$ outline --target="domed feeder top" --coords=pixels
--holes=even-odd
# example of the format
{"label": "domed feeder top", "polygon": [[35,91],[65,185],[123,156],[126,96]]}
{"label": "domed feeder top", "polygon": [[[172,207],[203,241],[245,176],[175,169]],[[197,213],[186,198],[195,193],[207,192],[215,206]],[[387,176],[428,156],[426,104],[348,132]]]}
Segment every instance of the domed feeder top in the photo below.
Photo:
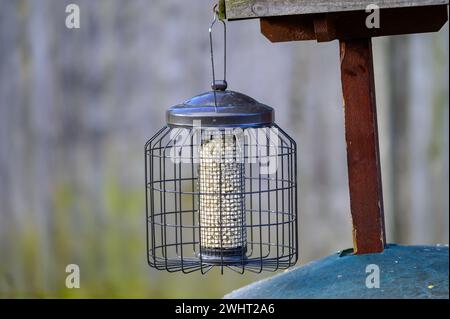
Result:
{"label": "domed feeder top", "polygon": [[191,127],[200,125],[204,127],[240,127],[244,128],[251,127],[260,127],[269,126],[274,123],[274,112],[273,108],[258,102],[252,98],[244,94],[238,92],[227,90],[213,90],[193,97],[181,104],[171,107],[166,113],[167,124],[172,127]]}

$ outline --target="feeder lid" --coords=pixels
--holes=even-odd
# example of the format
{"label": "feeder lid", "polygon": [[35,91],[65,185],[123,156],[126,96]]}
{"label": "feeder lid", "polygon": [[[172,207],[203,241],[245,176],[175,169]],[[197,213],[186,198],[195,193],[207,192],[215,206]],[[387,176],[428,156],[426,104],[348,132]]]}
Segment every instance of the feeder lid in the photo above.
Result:
{"label": "feeder lid", "polygon": [[217,89],[212,91],[206,92],[196,96],[188,100],[181,104],[171,107],[166,113],[167,124],[170,126],[193,127],[199,120],[202,127],[259,127],[272,125],[274,121],[274,109],[258,102],[252,98],[241,93],[223,89],[224,90]]}

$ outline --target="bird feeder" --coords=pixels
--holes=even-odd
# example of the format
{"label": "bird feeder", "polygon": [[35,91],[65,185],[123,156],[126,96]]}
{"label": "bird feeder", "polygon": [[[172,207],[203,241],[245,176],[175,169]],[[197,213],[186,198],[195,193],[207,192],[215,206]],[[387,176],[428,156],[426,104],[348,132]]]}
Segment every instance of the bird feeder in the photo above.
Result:
{"label": "bird feeder", "polygon": [[[222,274],[226,267],[242,274],[246,270],[254,272],[283,269],[295,264],[297,260],[297,164],[296,142],[274,123],[274,109],[240,93],[227,90],[226,73],[220,82],[215,79],[211,29],[217,19],[216,14],[210,31],[213,78],[212,91],[201,94],[169,109],[166,114],[166,125],[146,143],[145,150],[148,261],[150,266],[171,272],[180,271],[187,273],[199,270],[204,273],[215,267],[219,267]],[[226,54],[224,64],[226,69]]]}

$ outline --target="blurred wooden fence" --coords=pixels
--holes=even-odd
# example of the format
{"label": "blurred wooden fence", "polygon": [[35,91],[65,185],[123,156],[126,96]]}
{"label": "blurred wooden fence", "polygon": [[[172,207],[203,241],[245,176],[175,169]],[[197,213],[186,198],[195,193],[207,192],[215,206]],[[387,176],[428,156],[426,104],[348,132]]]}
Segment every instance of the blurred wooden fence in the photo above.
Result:
{"label": "blurred wooden fence", "polygon": [[[211,17],[211,4],[201,1],[90,0],[73,1],[81,6],[81,29],[72,31],[65,28],[65,6],[71,1],[49,0],[0,0],[0,296],[81,296],[218,297],[259,277],[228,275],[225,281],[209,274],[208,285],[197,286],[199,276],[170,275],[149,270],[145,263],[145,234],[143,166],[143,145],[163,123],[166,108],[208,88],[210,81],[207,32]],[[299,191],[301,264],[351,246],[351,227],[348,198],[345,147],[337,44],[297,43],[271,44],[261,35],[256,20],[229,23],[229,86],[275,107],[277,122],[299,142]],[[448,26],[437,34],[378,39],[374,40],[376,79],[388,241],[406,244],[449,243],[449,171]],[[65,266],[70,263],[79,263],[82,272],[81,291],[67,291],[64,286]]]}

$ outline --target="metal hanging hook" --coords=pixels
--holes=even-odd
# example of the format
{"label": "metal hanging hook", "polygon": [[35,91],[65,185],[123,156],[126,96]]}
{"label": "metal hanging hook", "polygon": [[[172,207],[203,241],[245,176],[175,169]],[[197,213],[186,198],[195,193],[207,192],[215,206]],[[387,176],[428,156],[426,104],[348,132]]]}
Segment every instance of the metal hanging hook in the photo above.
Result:
{"label": "metal hanging hook", "polygon": [[[216,91],[224,91],[227,89],[226,74],[227,49],[226,30],[226,24],[224,20],[219,17],[218,4],[215,4],[213,8],[213,20],[211,24],[209,29],[210,47],[211,62],[212,68],[212,73],[213,81],[211,86],[213,90],[214,94],[216,112],[217,110],[217,100]],[[213,44],[213,28],[218,20],[222,22],[223,26],[224,34],[223,32],[224,40],[224,67],[223,80],[216,81]]]}

